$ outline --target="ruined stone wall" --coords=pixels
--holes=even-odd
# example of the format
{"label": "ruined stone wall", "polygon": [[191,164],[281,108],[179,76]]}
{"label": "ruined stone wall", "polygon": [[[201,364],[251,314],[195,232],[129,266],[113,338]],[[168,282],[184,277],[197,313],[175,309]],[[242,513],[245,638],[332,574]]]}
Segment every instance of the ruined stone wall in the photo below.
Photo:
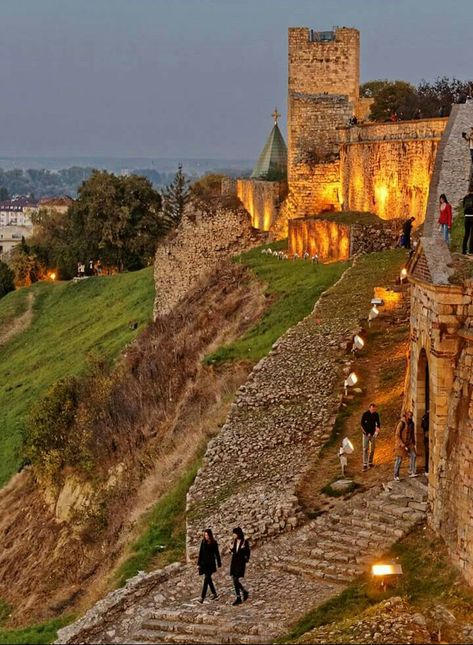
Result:
{"label": "ruined stone wall", "polygon": [[394,220],[386,222],[383,226],[340,223],[332,220],[320,218],[298,218],[289,221],[288,250],[290,255],[298,254],[300,258],[307,252],[312,257],[316,253],[321,261],[334,261],[343,260],[357,253],[369,253],[395,247],[398,242],[403,220]]}
{"label": "ruined stone wall", "polygon": [[424,222],[430,181],[441,136],[446,125],[447,119],[426,119],[416,121],[380,124],[368,124],[340,130],[340,146],[341,198],[344,210],[370,211],[385,219],[414,216],[417,224]]}
{"label": "ruined stone wall", "polygon": [[156,292],[154,308],[154,317],[169,312],[199,280],[204,274],[212,270],[222,258],[227,258],[261,243],[263,239],[252,228],[248,213],[242,208],[237,210],[220,208],[213,213],[202,213],[190,205],[179,227],[158,247],[155,258],[154,275]]}

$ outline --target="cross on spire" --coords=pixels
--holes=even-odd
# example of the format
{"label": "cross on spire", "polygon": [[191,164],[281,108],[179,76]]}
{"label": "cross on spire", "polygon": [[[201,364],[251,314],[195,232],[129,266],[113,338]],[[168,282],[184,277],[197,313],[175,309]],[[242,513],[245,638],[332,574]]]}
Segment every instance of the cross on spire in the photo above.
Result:
{"label": "cross on spire", "polygon": [[272,116],[274,120],[275,125],[277,124],[279,117],[280,119],[281,114],[277,111],[277,107],[275,107],[275,109],[273,113],[272,112]]}

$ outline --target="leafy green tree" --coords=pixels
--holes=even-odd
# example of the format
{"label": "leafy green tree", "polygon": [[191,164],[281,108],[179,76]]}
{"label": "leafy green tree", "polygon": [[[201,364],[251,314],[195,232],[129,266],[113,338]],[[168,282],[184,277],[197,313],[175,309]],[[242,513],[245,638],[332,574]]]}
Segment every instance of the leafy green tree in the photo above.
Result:
{"label": "leafy green tree", "polygon": [[411,119],[416,116],[419,106],[419,102],[417,92],[415,87],[409,83],[397,80],[399,81],[383,81],[375,90],[373,95],[374,101],[371,110],[370,119],[378,121],[390,120],[391,115],[396,114],[399,119]]}
{"label": "leafy green tree", "polygon": [[473,81],[461,81],[460,79],[445,77],[438,77],[434,82],[421,81],[417,88],[420,109],[424,117],[448,116],[451,110],[452,104],[465,102],[467,96],[473,95]]}
{"label": "leafy green tree", "polygon": [[0,260],[0,298],[4,297],[8,293],[15,289],[14,278],[14,273],[6,263]]}
{"label": "leafy green tree", "polygon": [[185,208],[191,197],[189,186],[189,182],[182,171],[182,164],[179,164],[176,174],[173,181],[163,192],[164,216],[170,226],[177,226],[182,219]]}
{"label": "leafy green tree", "polygon": [[8,260],[10,268],[13,270],[15,284],[19,286],[27,286],[41,279],[45,273],[45,268],[34,249],[27,244],[23,238],[21,243],[15,246],[9,253]]}

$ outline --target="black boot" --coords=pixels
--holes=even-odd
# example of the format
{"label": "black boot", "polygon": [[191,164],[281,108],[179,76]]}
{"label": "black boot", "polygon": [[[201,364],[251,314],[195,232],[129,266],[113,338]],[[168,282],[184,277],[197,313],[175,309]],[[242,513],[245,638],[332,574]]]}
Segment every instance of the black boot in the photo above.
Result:
{"label": "black boot", "polygon": [[232,604],[234,606],[242,604],[242,600],[240,596],[238,596]]}

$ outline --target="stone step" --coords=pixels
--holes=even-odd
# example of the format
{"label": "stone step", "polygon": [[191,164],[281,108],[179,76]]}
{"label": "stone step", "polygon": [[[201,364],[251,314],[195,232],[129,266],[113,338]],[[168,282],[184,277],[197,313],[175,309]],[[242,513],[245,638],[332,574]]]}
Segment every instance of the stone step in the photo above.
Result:
{"label": "stone step", "polygon": [[151,643],[171,643],[187,645],[195,644],[196,645],[211,645],[238,644],[257,645],[272,642],[270,637],[235,634],[234,635],[214,630],[212,634],[182,633],[171,631],[164,631],[142,628],[134,637],[133,642],[146,644]]}
{"label": "stone step", "polygon": [[[149,631],[168,632],[174,632],[179,634],[200,635],[213,637],[216,632],[229,638],[237,635],[241,638],[249,637],[257,639],[252,642],[258,642],[257,637],[261,636],[258,626],[253,627],[247,623],[235,624],[231,622],[225,622],[221,616],[219,622],[212,622],[211,624],[185,621],[181,622],[150,618],[143,622],[142,628]],[[228,643],[234,641],[224,641]]]}
{"label": "stone step", "polygon": [[[183,627],[178,631],[186,631],[186,624],[195,627],[200,625],[205,629],[218,627],[220,631],[240,632],[244,634],[248,634],[250,630],[243,624],[222,623],[222,615],[218,613],[213,613],[206,611],[208,605],[197,605],[195,609],[177,610],[156,609],[150,612],[146,620],[156,622],[162,622],[168,624],[178,624]],[[212,608],[220,609],[222,595],[217,601],[211,601]],[[250,631],[254,635],[259,633],[257,627],[253,626]],[[230,594],[229,599],[234,601],[234,595]]]}

